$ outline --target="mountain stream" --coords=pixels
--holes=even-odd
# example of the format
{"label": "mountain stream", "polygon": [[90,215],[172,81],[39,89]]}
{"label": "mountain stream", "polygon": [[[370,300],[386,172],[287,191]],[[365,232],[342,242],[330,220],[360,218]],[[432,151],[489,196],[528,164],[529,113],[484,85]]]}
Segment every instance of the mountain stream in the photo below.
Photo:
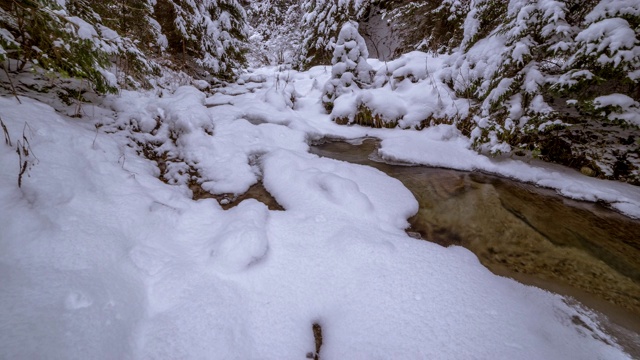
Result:
{"label": "mountain stream", "polygon": [[377,158],[377,139],[361,139],[357,141],[334,141],[326,139],[312,146],[311,152],[320,156],[374,167],[401,181],[415,196],[420,206],[418,213],[409,220],[411,227],[406,231],[410,236],[446,246],[463,246],[476,254],[482,264],[496,274],[566,296],[569,301],[577,301],[607,316],[602,322],[607,329],[631,355],[640,358],[640,220],[631,219],[600,204],[571,200],[558,195],[555,191],[479,172],[465,172],[432,167],[389,164]]}

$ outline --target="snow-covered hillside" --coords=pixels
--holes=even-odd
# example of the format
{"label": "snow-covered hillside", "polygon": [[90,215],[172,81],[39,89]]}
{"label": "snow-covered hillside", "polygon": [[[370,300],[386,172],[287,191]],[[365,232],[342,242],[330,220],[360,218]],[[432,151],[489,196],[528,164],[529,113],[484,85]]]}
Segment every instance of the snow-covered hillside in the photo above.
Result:
{"label": "snow-covered hillside", "polygon": [[[421,131],[337,125],[325,111],[320,100],[332,69],[318,66],[306,72],[261,68],[241,76],[239,81],[208,96],[191,86],[147,92],[127,92],[109,96],[94,105],[83,105],[83,119],[69,117],[45,104],[25,97],[0,96],[0,118],[6,129],[0,153],[0,358],[106,359],[297,359],[315,356],[314,323],[322,328],[321,359],[623,359],[632,358],[599,326],[596,314],[558,295],[491,274],[466,248],[445,247],[408,237],[404,231],[418,206],[412,194],[398,181],[372,168],[308,154],[309,142],[325,137],[352,138],[371,136],[383,139],[378,153],[383,159],[495,173],[554,188],[567,197],[606,202],[627,215],[640,216],[640,189],[630,185],[586,177],[576,171],[508,158],[488,158],[471,150],[471,141],[452,125],[442,124]],[[371,104],[393,104],[409,118],[418,112],[439,111],[457,101],[423,91],[423,83],[397,77],[392,83],[397,91],[366,94]],[[190,184],[212,193],[241,193],[259,181],[285,210],[270,210],[258,200],[248,199],[225,211],[215,199],[194,200]],[[424,69],[443,60],[415,52],[391,65],[398,74],[409,69]]]}

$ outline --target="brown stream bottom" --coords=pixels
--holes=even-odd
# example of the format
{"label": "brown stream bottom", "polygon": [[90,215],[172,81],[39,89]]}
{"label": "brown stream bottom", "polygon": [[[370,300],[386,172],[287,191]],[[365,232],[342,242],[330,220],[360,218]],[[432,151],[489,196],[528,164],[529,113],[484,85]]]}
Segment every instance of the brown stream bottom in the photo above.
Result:
{"label": "brown stream bottom", "polygon": [[337,141],[328,141],[312,147],[311,152],[326,157],[374,167],[401,181],[414,194],[420,205],[419,211],[410,221],[409,234],[445,246],[460,245],[474,252],[484,266],[496,274],[573,298],[607,316],[609,320],[602,323],[612,333],[632,356],[640,358],[640,221],[628,218],[601,205],[562,198],[552,190],[539,188],[532,185],[484,174],[418,166],[392,165],[368,159],[376,151],[378,143],[375,139],[367,139],[358,145]]}

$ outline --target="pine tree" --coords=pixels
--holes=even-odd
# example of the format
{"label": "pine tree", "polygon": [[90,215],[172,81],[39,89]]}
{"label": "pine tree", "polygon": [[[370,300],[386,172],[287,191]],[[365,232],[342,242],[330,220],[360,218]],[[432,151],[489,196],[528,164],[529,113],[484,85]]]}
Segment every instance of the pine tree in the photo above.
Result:
{"label": "pine tree", "polygon": [[115,65],[114,72],[118,81],[119,86],[136,88],[149,86],[148,78],[152,75],[159,73],[159,65],[148,57],[153,53],[160,54],[166,46],[166,40],[161,33],[159,25],[153,18],[153,10],[150,0],[106,0],[99,2],[95,2],[87,0],[67,0],[65,5],[69,12],[81,18],[94,27],[99,36],[103,49],[110,54],[110,59]]}
{"label": "pine tree", "polygon": [[0,3],[0,60],[5,61],[9,56],[18,61],[18,72],[31,63],[45,71],[88,80],[98,92],[115,91],[117,86],[134,88],[150,85],[149,81],[160,73],[160,66],[155,59],[160,59],[167,65],[165,49],[174,56],[174,61],[179,63],[194,76],[211,79],[230,80],[245,63],[246,21],[244,10],[236,0],[106,0],[99,2],[87,0],[32,0],[22,1],[13,0]]}
{"label": "pine tree", "polygon": [[[466,30],[451,75],[451,85],[459,95],[476,99],[480,104],[472,135],[477,146],[490,152],[509,152],[512,145],[518,145],[527,134],[538,131],[539,126],[553,117],[553,110],[545,101],[543,96],[556,78],[557,68],[549,58],[560,59],[569,49],[577,27],[567,23],[568,11],[565,2],[554,0],[511,0],[503,9],[501,4],[493,0],[481,0],[474,3],[465,25]],[[495,23],[496,13],[503,15],[497,16],[504,21]]]}
{"label": "pine tree", "polygon": [[367,63],[368,51],[364,40],[358,32],[358,24],[352,21],[344,23],[341,29],[333,52],[332,65],[332,78],[325,83],[322,101],[326,111],[331,112],[335,99],[342,95],[367,87],[372,83],[372,67]]}
{"label": "pine tree", "polygon": [[115,91],[117,85],[110,75],[107,69],[110,65],[107,45],[100,36],[92,25],[81,18],[70,13],[57,2],[52,0],[31,0],[27,1],[4,3],[0,9],[0,24],[3,28],[2,35],[3,48],[7,45],[17,51],[13,57],[19,61],[18,70],[22,70],[27,64],[32,64],[46,71],[58,73],[64,76],[84,79],[88,80],[99,93]]}
{"label": "pine tree", "polygon": [[358,21],[369,9],[371,5],[370,0],[306,0],[303,4],[303,11],[305,14],[303,17],[302,26],[305,30],[303,37],[300,55],[298,61],[298,67],[302,69],[307,69],[313,66],[323,64],[329,64],[332,56],[333,48],[340,30],[343,24],[350,20]]}
{"label": "pine tree", "polygon": [[[624,109],[600,104],[596,99],[601,96],[615,93],[623,95],[640,102],[640,3],[620,1],[615,2],[601,1],[584,17],[583,29],[575,36],[575,42],[563,67],[564,71],[556,86],[561,95],[578,100],[577,107],[584,113],[594,116],[605,115],[604,120],[625,119],[617,114]],[[640,119],[635,125],[640,125]]]}
{"label": "pine tree", "polygon": [[[640,7],[635,1],[577,0],[512,0],[505,2],[494,0],[475,0],[470,3],[470,11],[465,20],[463,37],[459,47],[450,59],[445,79],[459,96],[475,100],[470,117],[457,125],[470,136],[478,150],[494,153],[520,151],[548,160],[580,168],[587,167],[587,172],[606,177],[622,177],[631,182],[640,182],[640,162],[637,155],[639,149],[632,139],[612,136],[617,132],[640,124]],[[598,142],[599,147],[586,146],[591,142]]]}
{"label": "pine tree", "polygon": [[231,80],[246,62],[245,56],[247,36],[246,13],[237,0],[158,0],[155,6],[155,13],[158,21],[167,37],[168,43],[168,49],[187,70],[192,63],[197,66],[191,68],[191,72],[205,78],[209,74],[216,78],[224,80]]}

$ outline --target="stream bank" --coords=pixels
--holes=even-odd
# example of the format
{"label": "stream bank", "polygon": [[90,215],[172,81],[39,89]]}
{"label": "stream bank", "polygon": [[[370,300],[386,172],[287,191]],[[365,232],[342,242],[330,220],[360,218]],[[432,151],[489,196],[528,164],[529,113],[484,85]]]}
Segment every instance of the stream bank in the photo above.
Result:
{"label": "stream bank", "polygon": [[633,356],[640,356],[640,240],[640,222],[613,211],[600,204],[577,201],[561,197],[555,191],[483,173],[385,163],[376,158],[377,139],[365,139],[351,142],[325,140],[311,147],[311,152],[317,155],[374,167],[401,181],[414,194],[420,205],[418,213],[410,219],[409,235],[446,246],[457,245],[471,250],[488,269],[498,275],[509,277],[517,281],[570,297],[606,315],[611,322],[606,325]]}

